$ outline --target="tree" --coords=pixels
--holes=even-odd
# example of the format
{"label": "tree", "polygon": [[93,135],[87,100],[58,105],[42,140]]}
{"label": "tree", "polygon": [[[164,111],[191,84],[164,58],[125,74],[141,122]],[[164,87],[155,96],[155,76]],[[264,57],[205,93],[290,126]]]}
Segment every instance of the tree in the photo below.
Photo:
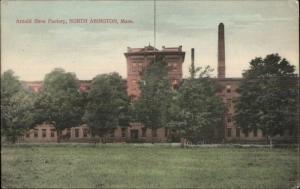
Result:
{"label": "tree", "polygon": [[36,120],[40,123],[46,123],[50,124],[56,128],[57,134],[57,138],[58,142],[60,142],[62,130],[79,125],[81,122],[82,114],[83,116],[84,101],[83,97],[79,91],[78,86],[79,83],[77,79],[75,74],[67,72],[59,68],[57,68],[45,76],[43,83],[43,88],[41,92],[38,96],[36,100],[34,105],[35,109]]}
{"label": "tree", "polygon": [[19,137],[23,135],[25,130],[30,127],[34,124],[34,115],[32,114],[34,97],[33,94],[23,88],[21,83],[18,79],[14,74],[13,70],[8,70],[1,75],[1,130],[1,134],[5,136],[6,140],[10,141],[15,143]]}
{"label": "tree", "polygon": [[243,79],[239,88],[238,91],[240,95],[236,105],[236,111],[235,122],[245,131],[251,131],[255,129],[260,129],[270,140],[272,136],[282,133],[288,129],[295,129],[297,122],[297,75],[294,73],[295,69],[286,59],[282,58],[277,54],[271,54],[262,59],[261,57],[250,60],[250,68],[243,73]]}
{"label": "tree", "polygon": [[112,132],[115,128],[119,126],[123,127],[127,127],[130,121],[130,117],[128,113],[129,107],[129,99],[126,92],[126,88],[122,79],[121,76],[116,73],[112,73],[110,74],[104,74],[96,76],[93,80],[90,89],[88,93],[87,98],[88,103],[85,109],[84,120],[91,129],[93,135],[97,135],[101,137],[105,136],[107,133]]}
{"label": "tree", "polygon": [[156,57],[156,59],[147,66],[145,70],[141,74],[141,79],[139,83],[141,94],[140,98],[135,102],[135,108],[137,115],[137,121],[142,123],[146,128],[156,129],[158,128],[167,126],[170,118],[169,109],[171,105],[172,95],[172,91],[170,83],[167,76],[168,69],[167,64],[162,57]]}
{"label": "tree", "polygon": [[[182,138],[187,140],[193,143],[203,142],[204,141],[208,142],[212,139],[216,137],[218,131],[222,126],[222,119],[224,111],[224,107],[222,101],[216,94],[219,88],[214,81],[209,77],[209,73],[211,70],[207,66],[202,72],[200,67],[195,69],[193,66],[190,68],[191,76],[183,81],[179,88],[178,95],[173,106],[173,121],[169,123],[179,131]],[[200,72],[198,77],[196,77],[197,72]]]}

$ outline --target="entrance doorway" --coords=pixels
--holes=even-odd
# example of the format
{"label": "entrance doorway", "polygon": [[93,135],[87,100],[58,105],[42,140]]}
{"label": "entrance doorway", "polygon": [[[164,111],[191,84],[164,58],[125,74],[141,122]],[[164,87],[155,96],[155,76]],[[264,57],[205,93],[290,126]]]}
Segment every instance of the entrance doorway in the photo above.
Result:
{"label": "entrance doorway", "polygon": [[131,139],[138,139],[138,133],[139,133],[137,129],[134,129],[130,130],[130,133]]}

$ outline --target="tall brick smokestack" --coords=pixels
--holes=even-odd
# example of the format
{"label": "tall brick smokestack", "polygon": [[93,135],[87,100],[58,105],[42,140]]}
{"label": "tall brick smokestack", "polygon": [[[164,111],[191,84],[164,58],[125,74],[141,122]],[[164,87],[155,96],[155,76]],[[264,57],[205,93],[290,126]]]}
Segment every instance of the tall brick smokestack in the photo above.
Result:
{"label": "tall brick smokestack", "polygon": [[225,47],[224,30],[224,24],[222,23],[220,23],[218,27],[218,78],[225,78]]}
{"label": "tall brick smokestack", "polygon": [[192,48],[191,51],[191,77],[194,78],[195,77],[195,73],[194,58],[194,48]]}

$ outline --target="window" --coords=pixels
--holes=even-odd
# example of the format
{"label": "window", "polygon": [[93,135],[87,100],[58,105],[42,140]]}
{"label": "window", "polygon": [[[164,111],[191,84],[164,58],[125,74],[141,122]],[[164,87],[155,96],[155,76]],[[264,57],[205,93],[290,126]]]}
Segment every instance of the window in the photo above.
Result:
{"label": "window", "polygon": [[231,128],[227,128],[227,137],[231,137],[231,133],[232,129]]}
{"label": "window", "polygon": [[84,128],[83,131],[83,137],[87,137],[88,133],[88,129],[86,128]]}
{"label": "window", "polygon": [[177,71],[177,64],[173,64],[172,67],[173,71]]}
{"label": "window", "polygon": [[289,129],[289,136],[293,136],[293,129]]}
{"label": "window", "polygon": [[138,71],[142,71],[143,67],[143,65],[144,64],[140,63],[138,65]]}
{"label": "window", "polygon": [[178,90],[179,86],[178,88],[178,84],[174,84],[173,87],[174,90]]}
{"label": "window", "polygon": [[51,129],[50,136],[53,137],[54,137],[55,129]]}
{"label": "window", "polygon": [[240,128],[236,128],[236,137],[240,137]]}
{"label": "window", "polygon": [[282,131],[280,131],[279,135],[282,136],[284,135],[284,132]]}
{"label": "window", "polygon": [[153,128],[155,129],[152,129],[152,137],[157,137],[157,129]]}
{"label": "window", "polygon": [[114,129],[110,131],[110,137],[114,137],[115,136],[114,133]]}
{"label": "window", "polygon": [[257,129],[256,127],[253,131],[253,136],[256,137],[257,137]]}
{"label": "window", "polygon": [[124,138],[126,137],[126,128],[122,128],[121,131],[123,139]]}
{"label": "window", "polygon": [[26,138],[29,138],[30,137],[30,133],[28,132],[26,132]]}
{"label": "window", "polygon": [[226,87],[226,92],[229,93],[231,92],[231,87],[232,86],[228,85]]}
{"label": "window", "polygon": [[66,135],[67,137],[71,137],[71,129],[69,128],[68,127]]}
{"label": "window", "polygon": [[231,114],[227,114],[227,122],[230,123],[232,122],[232,118]]}
{"label": "window", "polygon": [[249,135],[249,134],[248,130],[245,130],[244,133],[245,137],[248,137]]}
{"label": "window", "polygon": [[168,128],[165,128],[165,137],[169,136],[168,135]]}
{"label": "window", "polygon": [[78,138],[79,136],[79,129],[75,129],[75,137]]}
{"label": "window", "polygon": [[227,99],[227,107],[230,108],[232,103],[232,99]]}
{"label": "window", "polygon": [[264,131],[262,131],[262,135],[265,137],[266,136],[266,132]]}
{"label": "window", "polygon": [[132,72],[136,72],[137,70],[137,65],[138,64],[134,63],[132,65]]}
{"label": "window", "polygon": [[146,137],[146,129],[148,129],[144,127],[143,129],[142,127],[142,137]]}
{"label": "window", "polygon": [[34,129],[34,137],[38,137],[38,129]]}
{"label": "window", "polygon": [[46,136],[46,129],[42,129],[42,137],[45,138]]}

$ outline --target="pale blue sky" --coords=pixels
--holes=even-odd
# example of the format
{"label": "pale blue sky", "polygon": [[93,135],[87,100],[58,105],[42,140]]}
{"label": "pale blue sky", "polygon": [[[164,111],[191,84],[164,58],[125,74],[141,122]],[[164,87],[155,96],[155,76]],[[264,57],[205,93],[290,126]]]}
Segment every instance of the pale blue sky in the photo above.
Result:
{"label": "pale blue sky", "polygon": [[[22,80],[42,80],[44,75],[56,67],[60,67],[68,71],[76,73],[79,79],[91,79],[98,74],[117,71],[126,79],[126,61],[123,54],[128,47],[144,47],[150,43],[154,45],[153,32],[153,1],[45,1],[1,1],[2,57],[1,63],[2,70],[13,69]],[[298,68],[299,59],[298,16],[299,12],[297,1],[281,0],[283,1],[157,1],[157,35],[156,46],[159,50],[163,46],[183,46],[186,56],[183,68],[184,76],[188,76],[188,67],[190,63],[190,49],[195,48],[196,53],[195,57],[197,66],[209,65],[215,69],[212,76],[216,76],[217,60],[217,27],[220,22],[225,23],[226,61],[226,77],[240,77],[243,69],[248,68],[248,62],[255,57],[264,56],[270,53],[278,53],[287,59]],[[34,24],[16,24],[16,19],[50,19],[95,18],[130,19],[135,22],[131,24],[46,24],[42,25]]]}

